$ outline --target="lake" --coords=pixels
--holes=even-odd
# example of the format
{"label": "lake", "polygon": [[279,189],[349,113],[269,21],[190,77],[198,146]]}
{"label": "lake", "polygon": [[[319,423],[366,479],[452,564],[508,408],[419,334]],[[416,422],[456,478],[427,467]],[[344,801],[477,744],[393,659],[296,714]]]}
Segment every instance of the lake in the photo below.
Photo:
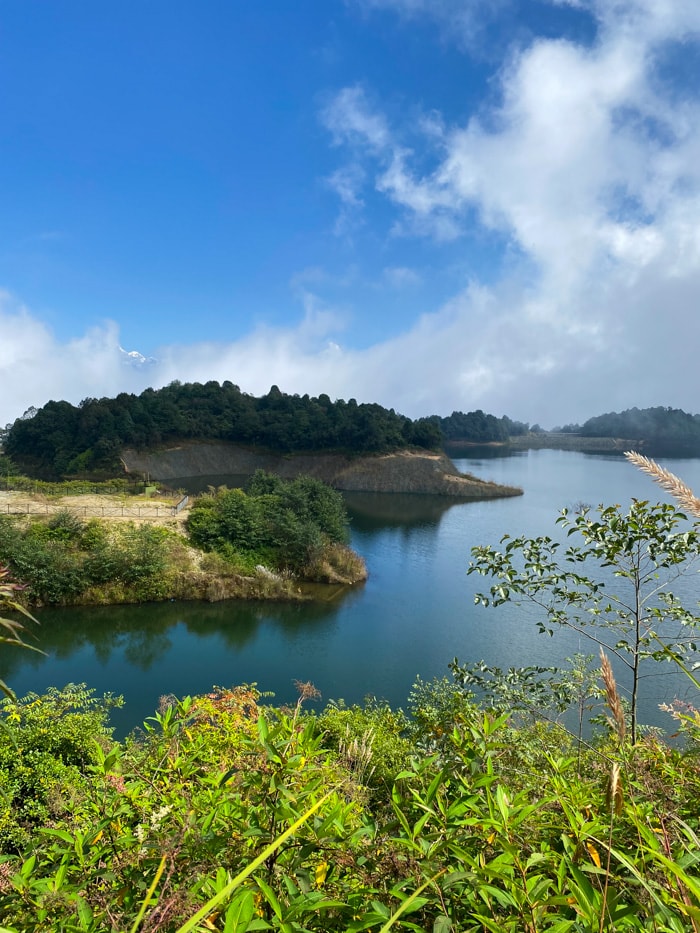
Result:
{"label": "lake", "polygon": [[[174,603],[40,611],[40,645],[48,657],[8,648],[0,652],[0,675],[19,694],[81,681],[99,691],[124,695],[127,704],[111,718],[121,735],[153,713],[161,695],[204,693],[212,686],[256,682],[260,690],[273,692],[279,703],[295,700],[294,681],[312,680],[325,699],[361,700],[369,693],[403,706],[417,674],[425,679],[448,674],[447,665],[455,657],[504,667],[557,663],[579,651],[592,652],[596,647],[563,630],[552,638],[537,634],[531,615],[513,606],[491,609],[474,606],[474,592],[488,588],[486,579],[466,576],[471,546],[497,543],[503,534],[555,535],[558,510],[580,504],[628,504],[631,497],[669,501],[656,484],[621,458],[538,449],[505,456],[473,456],[455,461],[459,469],[501,483],[523,487],[523,497],[463,503],[434,497],[367,494],[347,495],[352,521],[352,546],[365,557],[370,575],[367,583],[349,590],[320,587],[320,600],[302,604],[236,603]],[[655,675],[644,680],[641,722],[659,722],[658,703],[688,689],[687,681],[663,664]],[[700,492],[700,459],[660,461]],[[690,574],[674,590],[691,606],[698,602],[697,576]]]}

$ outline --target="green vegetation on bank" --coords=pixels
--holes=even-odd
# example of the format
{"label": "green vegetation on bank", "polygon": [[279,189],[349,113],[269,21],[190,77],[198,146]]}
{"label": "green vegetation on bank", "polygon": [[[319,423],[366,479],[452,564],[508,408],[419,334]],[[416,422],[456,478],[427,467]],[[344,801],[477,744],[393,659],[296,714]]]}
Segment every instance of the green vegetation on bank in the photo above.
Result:
{"label": "green vegetation on bank", "polygon": [[246,492],[239,489],[223,489],[212,495],[200,497],[194,502],[186,523],[190,540],[205,551],[214,551],[226,558],[250,568],[262,563],[279,571],[294,573],[304,579],[322,582],[334,582],[342,579],[342,566],[352,561],[352,554],[346,546],[349,538],[347,512],[341,495],[326,484],[310,476],[304,476],[288,481],[259,470],[251,479]]}
{"label": "green vegetation on bank", "polygon": [[[634,408],[619,412],[613,412],[590,418],[581,425],[573,423],[553,428],[551,432],[544,431],[539,426],[516,422],[505,416],[498,418],[480,411],[465,413],[455,412],[448,418],[432,418],[440,429],[444,444],[448,446],[463,443],[505,443],[517,437],[521,448],[528,446],[528,435],[535,447],[544,446],[552,433],[557,441],[562,434],[584,439],[581,443],[581,449],[587,449],[587,441],[600,438],[627,439],[653,455],[697,455],[700,451],[700,415],[693,415],[667,406],[643,409]],[[573,441],[570,449],[576,449]]]}
{"label": "green vegetation on bank", "polygon": [[700,415],[669,407],[658,406],[644,409],[633,408],[618,412],[611,412],[590,418],[581,425],[573,423],[552,429],[554,433],[572,434],[584,438],[604,438],[625,439],[634,443],[636,448],[641,448],[654,455],[697,455],[700,450]]}
{"label": "green vegetation on bank", "polygon": [[476,410],[466,413],[457,410],[447,417],[432,416],[431,420],[439,427],[443,443],[447,445],[457,442],[465,442],[477,444],[483,444],[496,442],[505,443],[512,437],[519,436],[527,433],[529,429],[527,424],[514,421],[506,416],[498,418],[481,410]]}
{"label": "green vegetation on bank", "polygon": [[15,578],[26,587],[22,598],[31,605],[69,605],[151,601],[171,597],[177,590],[177,578],[180,571],[189,565],[186,542],[174,532],[163,527],[127,522],[111,522],[99,519],[83,521],[65,509],[47,518],[37,519],[0,515],[0,561],[7,564]]}
{"label": "green vegetation on bank", "polygon": [[467,413],[457,412],[446,418],[435,416],[431,418],[440,430],[444,445],[448,446],[462,443],[506,443],[515,437],[525,442],[519,445],[527,448],[527,435],[536,435],[533,446],[541,446],[549,434],[566,434],[588,439],[607,438],[622,438],[634,441],[645,450],[656,455],[691,454],[697,455],[700,451],[700,415],[690,414],[680,409],[659,406],[645,409],[632,408],[621,412],[612,412],[590,418],[581,425],[573,423],[554,428],[549,433],[538,426],[514,421],[506,416],[499,418],[479,410]]}
{"label": "green vegetation on bank", "polygon": [[120,470],[119,453],[124,447],[149,448],[177,439],[219,439],[283,453],[306,451],[341,451],[362,454],[375,454],[415,447],[433,450],[453,442],[483,443],[506,442],[511,437],[527,433],[529,426],[504,416],[499,418],[479,410],[466,413],[455,411],[448,417],[433,416],[412,420],[376,404],[359,404],[353,399],[331,401],[327,394],[315,398],[284,394],[274,385],[267,395],[258,398],[243,392],[231,382],[202,384],[175,382],[160,390],[149,389],[137,396],[123,392],[115,398],[85,399],[76,407],[65,401],[50,401],[39,409],[31,409],[7,428],[4,438],[5,456],[0,456],[0,473],[7,476],[18,471],[18,465],[30,475],[54,479],[65,476],[108,474]]}
{"label": "green vegetation on bank", "polygon": [[146,484],[126,477],[116,477],[96,482],[83,479],[76,479],[54,482],[37,479],[22,474],[17,466],[8,456],[0,454],[0,490],[10,490],[42,495],[55,498],[70,495],[98,494],[113,495],[136,495],[144,491]]}
{"label": "green vegetation on bank", "polygon": [[366,577],[363,561],[347,547],[347,517],[342,497],[319,481],[304,477],[289,483],[261,472],[254,477],[249,492],[228,489],[196,500],[187,524],[189,539],[170,527],[94,518],[85,522],[67,509],[44,518],[0,515],[0,562],[8,565],[15,579],[24,585],[22,599],[29,605],[89,605],[152,601],[161,599],[298,598],[300,581],[353,583]]}
{"label": "green vegetation on bank", "polygon": [[[295,708],[261,706],[254,687],[219,688],[195,698],[166,698],[142,731],[121,744],[112,741],[105,713],[114,700],[97,701],[82,685],[3,703],[0,736],[0,913],[3,929],[17,933],[171,931],[358,933],[362,931],[557,931],[693,931],[700,913],[698,793],[697,725],[693,725],[686,752],[675,751],[649,735],[633,747],[609,730],[580,748],[560,726],[518,723],[506,713],[486,712],[449,681],[418,684],[410,703],[411,718],[379,704],[348,708],[332,706],[313,716]],[[301,684],[301,696],[314,696],[311,685]]]}
{"label": "green vegetation on bank", "polygon": [[[182,383],[176,381],[159,390],[147,389],[139,395],[121,393],[115,398],[86,398],[77,407],[65,401],[51,401],[38,409],[32,408],[2,432],[3,452],[0,456],[0,478],[12,479],[19,472],[48,481],[72,477],[109,478],[121,472],[120,452],[126,447],[145,449],[181,440],[222,440],[278,453],[341,451],[361,455],[385,453],[410,448],[436,449],[464,444],[508,443],[510,439],[539,435],[538,447],[542,445],[543,428],[476,410],[468,412],[454,411],[447,417],[433,415],[414,420],[378,405],[331,399],[325,394],[315,397],[284,394],[274,385],[265,396],[254,397],[230,382]],[[700,417],[669,406],[607,413],[589,419],[582,425],[572,423],[551,431],[588,438],[629,438],[655,454],[697,454],[700,450]]]}
{"label": "green vegetation on bank", "polygon": [[[385,933],[390,929],[428,933],[690,933],[700,926],[700,712],[693,697],[668,707],[673,730],[681,731],[685,744],[673,746],[638,722],[636,664],[673,662],[698,692],[692,634],[700,620],[676,601],[668,587],[699,547],[697,533],[672,506],[633,502],[627,513],[616,507],[561,515],[572,544],[566,546],[548,537],[503,539],[502,548],[474,547],[471,569],[493,580],[483,604],[523,601],[536,607],[543,632],[569,627],[604,647],[598,671],[581,657],[555,681],[541,679],[542,669],[500,672],[453,665],[453,680],[416,681],[405,713],[377,700],[349,707],[340,701],[308,714],[301,704],[320,697],[311,683],[298,683],[299,701],[292,707],[264,705],[255,685],[219,688],[199,697],[163,697],[156,714],[124,742],[114,742],[108,723],[108,709],[120,701],[78,685],[0,702],[0,915],[4,933],[157,933],[277,931],[284,933]],[[219,520],[213,542],[227,544],[226,519],[255,526],[267,514],[221,493],[206,507]],[[649,461],[636,460],[700,518],[700,503],[681,482]],[[568,732],[556,716],[570,709],[592,717],[593,735]],[[286,497],[274,478],[259,476],[258,497]],[[464,687],[486,673],[481,702]],[[0,608],[16,599],[15,589],[0,585]],[[618,684],[608,655],[617,660],[630,684]],[[332,502],[321,495],[320,510],[332,525]]]}
{"label": "green vegetation on bank", "polygon": [[139,395],[121,393],[115,398],[85,399],[77,407],[65,401],[51,401],[38,410],[32,409],[7,428],[4,453],[29,474],[51,479],[68,475],[120,471],[119,454],[124,447],[151,448],[172,439],[219,439],[281,452],[341,450],[360,453],[377,453],[410,447],[439,448],[440,432],[430,419],[412,420],[376,404],[359,404],[353,399],[332,401],[326,394],[315,398],[282,393],[275,385],[260,399],[243,392],[234,383],[210,381],[205,384],[175,382],[159,390],[148,389]]}

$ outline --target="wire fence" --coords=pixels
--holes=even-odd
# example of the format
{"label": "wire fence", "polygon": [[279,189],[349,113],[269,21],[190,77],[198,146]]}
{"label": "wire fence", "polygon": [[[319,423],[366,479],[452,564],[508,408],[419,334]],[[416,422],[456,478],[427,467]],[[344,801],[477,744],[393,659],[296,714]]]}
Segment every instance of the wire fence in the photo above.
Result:
{"label": "wire fence", "polygon": [[173,515],[178,514],[189,502],[189,495],[184,495],[178,503],[173,507],[172,512]]}
{"label": "wire fence", "polygon": [[[71,505],[68,510],[73,514],[79,517],[90,518],[130,518],[156,521],[166,517],[171,517],[177,514],[176,507],[167,505],[145,506],[77,506]],[[0,514],[15,515],[26,515],[47,516],[66,511],[66,505],[32,502],[17,503],[8,502],[0,504]]]}
{"label": "wire fence", "polygon": [[68,508],[63,504],[56,503],[24,502],[9,502],[0,502],[0,514],[12,515],[45,516],[54,515],[67,510],[75,516],[85,518],[119,518],[160,521],[164,518],[176,516],[186,503],[178,503],[178,506],[164,505],[119,506],[115,505],[105,506],[76,506],[71,504]]}

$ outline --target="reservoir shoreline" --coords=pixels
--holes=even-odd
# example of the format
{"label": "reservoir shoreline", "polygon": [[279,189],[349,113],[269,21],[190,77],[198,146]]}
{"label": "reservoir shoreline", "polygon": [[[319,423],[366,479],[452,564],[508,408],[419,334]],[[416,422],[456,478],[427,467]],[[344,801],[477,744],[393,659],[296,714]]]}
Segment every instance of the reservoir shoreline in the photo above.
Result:
{"label": "reservoir shoreline", "polygon": [[304,473],[321,480],[342,492],[407,493],[422,495],[438,495],[465,500],[498,498],[522,495],[522,488],[483,480],[469,473],[461,473],[444,452],[406,451],[370,456],[351,456],[341,453],[310,453],[282,455],[226,442],[184,442],[155,450],[125,449],[121,455],[126,472],[144,474],[166,483],[181,477],[252,474],[259,469],[275,473],[288,480]]}

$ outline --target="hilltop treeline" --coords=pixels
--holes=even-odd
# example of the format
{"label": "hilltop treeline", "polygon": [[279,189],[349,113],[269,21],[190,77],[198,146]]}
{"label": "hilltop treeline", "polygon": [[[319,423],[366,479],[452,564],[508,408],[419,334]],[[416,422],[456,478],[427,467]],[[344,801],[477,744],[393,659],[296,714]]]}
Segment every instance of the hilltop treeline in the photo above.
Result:
{"label": "hilltop treeline", "polygon": [[[588,419],[583,425],[568,424],[560,428],[553,428],[554,432],[576,434],[586,437],[607,437],[633,439],[643,442],[645,446],[659,453],[668,452],[700,453],[700,415],[690,414],[680,409],[660,406],[646,409],[633,408],[620,412],[611,412]],[[463,441],[475,443],[500,442],[507,443],[509,439],[529,433],[541,433],[539,426],[515,421],[506,416],[499,417],[477,410],[466,413],[456,410],[448,417],[433,416],[430,420],[438,427],[444,444]]]}
{"label": "hilltop treeline", "polygon": [[633,408],[620,412],[612,412],[588,419],[578,430],[581,435],[591,437],[616,437],[643,441],[646,447],[652,448],[656,452],[696,452],[700,450],[700,415],[692,415],[680,409],[662,406],[644,409]]}
{"label": "hilltop treeline", "polygon": [[454,410],[449,417],[433,416],[432,420],[438,426],[444,443],[463,441],[474,443],[507,442],[509,438],[527,433],[530,427],[526,424],[514,421],[506,416],[499,417],[476,410],[466,413]]}
{"label": "hilltop treeline", "polygon": [[358,404],[354,399],[333,401],[323,393],[318,398],[284,394],[275,385],[262,398],[246,394],[231,382],[210,381],[205,384],[174,382],[161,390],[148,389],[139,395],[121,393],[115,398],[85,399],[77,407],[65,401],[51,401],[27,417],[20,418],[8,429],[5,441],[5,454],[30,473],[51,478],[119,468],[119,452],[124,446],[150,447],[175,439],[221,439],[282,452],[340,450],[362,453],[377,453],[409,447],[438,448],[442,442],[439,427],[432,419],[413,420],[376,404]]}
{"label": "hilltop treeline", "polygon": [[[111,474],[120,469],[119,454],[124,447],[148,448],[176,440],[224,440],[283,453],[336,450],[360,454],[383,453],[412,447],[431,449],[462,443],[507,443],[509,439],[542,429],[504,416],[498,417],[480,410],[467,412],[457,411],[446,417],[435,415],[414,420],[378,404],[359,403],[354,399],[332,401],[328,395],[287,395],[276,386],[260,398],[243,392],[233,382],[181,383],[176,381],[161,389],[147,389],[139,395],[122,393],[113,398],[86,398],[77,406],[65,401],[51,401],[39,409],[32,409],[5,430],[3,463],[37,477],[54,480],[65,476]],[[700,453],[700,417],[668,406],[612,412],[588,419],[583,425],[571,424],[559,430],[588,437],[634,438],[652,453]]]}

